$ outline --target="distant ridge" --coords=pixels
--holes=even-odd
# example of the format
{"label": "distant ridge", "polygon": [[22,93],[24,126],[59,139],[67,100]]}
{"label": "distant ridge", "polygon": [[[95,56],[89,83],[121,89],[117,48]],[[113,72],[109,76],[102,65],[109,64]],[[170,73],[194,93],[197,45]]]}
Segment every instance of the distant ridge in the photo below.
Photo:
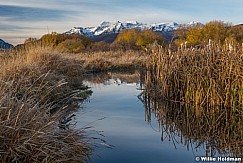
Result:
{"label": "distant ridge", "polygon": [[165,36],[166,42],[168,42],[171,40],[174,31],[183,25],[184,26],[188,26],[188,27],[197,25],[198,24],[202,24],[199,22],[193,21],[186,24],[179,24],[175,22],[160,23],[150,24],[141,23],[137,21],[130,21],[122,22],[118,21],[113,23],[112,22],[104,21],[99,25],[95,27],[75,27],[64,33],[67,34],[79,34],[83,35],[92,39],[92,41],[97,42],[102,41],[110,43],[114,41],[119,33],[123,30],[128,29],[148,30],[148,29],[161,33]]}
{"label": "distant ridge", "polygon": [[1,39],[0,40],[0,50],[9,49],[15,47],[13,45],[8,43]]}
{"label": "distant ridge", "polygon": [[[88,37],[99,36],[103,35],[119,33],[121,31],[125,29],[136,29],[143,30],[150,29],[157,32],[170,32],[175,30],[179,28],[182,25],[175,22],[164,23],[148,24],[141,23],[137,21],[130,21],[122,22],[118,21],[114,23],[105,21],[98,26],[96,27],[75,27],[64,33],[69,34],[81,34]],[[199,22],[198,22],[193,21],[184,25],[189,26],[193,26],[197,24],[199,24]]]}

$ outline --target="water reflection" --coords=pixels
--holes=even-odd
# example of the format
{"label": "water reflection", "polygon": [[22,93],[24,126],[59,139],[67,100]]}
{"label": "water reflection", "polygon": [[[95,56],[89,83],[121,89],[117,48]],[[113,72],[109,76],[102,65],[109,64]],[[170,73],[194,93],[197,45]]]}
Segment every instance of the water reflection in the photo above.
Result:
{"label": "water reflection", "polygon": [[144,104],[146,117],[146,121],[151,122],[151,116],[154,114],[156,118],[161,129],[161,141],[165,141],[165,139],[172,141],[176,149],[177,144],[182,144],[187,147],[187,149],[193,152],[196,150],[204,150],[205,152],[204,156],[209,156],[213,157],[220,156],[232,157],[236,157],[243,158],[243,112],[239,110],[234,110],[223,108],[202,108],[199,106],[194,106],[187,104],[167,100],[161,98],[163,97],[160,93],[159,89],[159,85],[156,81],[150,74],[146,74],[145,88],[144,92],[138,97]]}
{"label": "water reflection", "polygon": [[141,75],[143,71],[142,70],[140,71],[122,72],[111,72],[95,74],[88,74],[84,76],[85,78],[84,82],[87,83],[87,82],[92,85],[117,85],[117,86],[121,85],[125,85],[133,83],[140,84],[141,82],[141,88],[142,86],[143,81],[144,83],[143,75]]}
{"label": "water reflection", "polygon": [[[211,111],[203,111],[203,109],[175,102],[166,101],[161,99],[161,95],[157,87],[157,83],[150,78],[142,71],[134,71],[136,72],[124,73],[112,72],[101,74],[94,74],[85,77],[85,83],[92,88],[93,94],[89,102],[85,103],[88,112],[78,118],[81,124],[87,124],[93,121],[97,122],[92,125],[96,131],[104,131],[105,139],[108,144],[114,145],[114,148],[108,149],[103,147],[95,149],[94,154],[91,159],[91,162],[106,163],[115,162],[119,163],[130,162],[149,163],[166,162],[195,162],[195,156],[213,156],[211,157],[223,156],[242,157],[243,139],[243,130],[242,115],[238,112],[229,112],[225,110],[216,109]],[[101,122],[95,120],[105,117]]]}

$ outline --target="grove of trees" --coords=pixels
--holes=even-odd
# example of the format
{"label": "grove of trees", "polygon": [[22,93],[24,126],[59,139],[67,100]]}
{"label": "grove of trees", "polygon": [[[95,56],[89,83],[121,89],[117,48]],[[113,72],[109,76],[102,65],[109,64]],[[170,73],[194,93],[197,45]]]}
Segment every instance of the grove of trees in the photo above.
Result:
{"label": "grove of trees", "polygon": [[151,44],[155,42],[156,42],[160,45],[164,45],[165,44],[165,40],[162,34],[155,32],[151,30],[140,31],[137,29],[130,29],[128,30],[124,30],[120,33],[119,34],[113,44],[117,47],[128,49],[144,49],[148,47]]}
{"label": "grove of trees", "polygon": [[[151,44],[155,43],[162,46],[165,46],[165,38],[163,34],[158,32],[155,32],[151,30],[146,30],[142,31],[137,29],[128,29],[120,32],[112,43],[102,42],[92,42],[90,38],[77,34],[59,34],[54,32],[50,34],[43,35],[40,39],[33,38],[29,38],[25,40],[25,45],[36,43],[40,43],[44,46],[49,46],[54,47],[59,50],[63,52],[72,52],[76,53],[84,50],[103,51],[121,49],[143,50],[149,48]],[[233,25],[229,23],[225,23],[222,21],[212,21],[203,25],[199,23],[193,26],[189,27],[186,25],[182,26],[174,32],[174,35],[171,42],[173,46],[180,46],[186,44],[189,46],[203,46],[209,44],[210,41],[222,47],[230,44],[235,47],[243,44],[243,25]]]}
{"label": "grove of trees", "polygon": [[35,38],[30,38],[26,39],[25,44],[26,45],[36,43],[40,43],[44,46],[49,46],[54,47],[59,50],[63,52],[72,52],[76,53],[81,51],[84,50],[109,50],[114,49],[112,50],[121,49],[128,49],[139,50],[147,48],[149,45],[155,42],[159,44],[160,45],[164,45],[164,38],[161,33],[154,32],[151,30],[140,31],[136,29],[131,29],[127,30],[124,30],[120,33],[118,35],[116,39],[115,39],[113,43],[99,42],[92,42],[91,39],[82,35],[74,34],[61,34],[53,33],[44,35],[38,40]]}
{"label": "grove of trees", "polygon": [[186,42],[188,44],[193,46],[196,45],[205,45],[209,43],[209,40],[221,46],[227,43],[230,43],[234,45],[241,44],[243,41],[243,27],[242,25],[234,26],[228,23],[224,23],[223,21],[212,21],[205,24],[206,25],[198,24],[196,25],[191,27],[187,27],[183,26],[176,31],[175,30],[174,36],[175,40],[175,44],[179,46],[180,45]]}

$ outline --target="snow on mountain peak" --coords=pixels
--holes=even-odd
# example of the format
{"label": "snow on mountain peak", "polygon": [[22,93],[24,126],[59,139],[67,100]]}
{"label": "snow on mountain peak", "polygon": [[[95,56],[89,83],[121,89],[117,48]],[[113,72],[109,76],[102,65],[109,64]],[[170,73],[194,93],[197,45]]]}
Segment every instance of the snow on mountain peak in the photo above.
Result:
{"label": "snow on mountain peak", "polygon": [[203,24],[197,21],[190,21],[192,22],[187,23],[187,25],[192,26],[198,25],[202,25]]}
{"label": "snow on mountain peak", "polygon": [[167,23],[163,23],[153,24],[151,25],[151,29],[154,31],[167,32],[176,30],[180,25],[174,22],[171,22]]}
{"label": "snow on mountain peak", "polygon": [[[136,21],[130,21],[122,22],[118,21],[114,23],[106,21],[103,21],[99,26],[95,27],[75,27],[64,33],[69,34],[81,34],[89,37],[101,35],[116,33],[118,33],[123,30],[126,29],[136,29],[143,30],[150,29],[154,31],[163,32],[168,32],[173,31],[180,27],[181,25],[175,22],[162,23],[150,24],[146,24],[140,23]],[[192,21],[187,24],[189,26],[193,26],[197,24],[202,24],[199,22]]]}
{"label": "snow on mountain peak", "polygon": [[139,24],[139,22],[137,21],[127,21],[124,23],[129,24]]}

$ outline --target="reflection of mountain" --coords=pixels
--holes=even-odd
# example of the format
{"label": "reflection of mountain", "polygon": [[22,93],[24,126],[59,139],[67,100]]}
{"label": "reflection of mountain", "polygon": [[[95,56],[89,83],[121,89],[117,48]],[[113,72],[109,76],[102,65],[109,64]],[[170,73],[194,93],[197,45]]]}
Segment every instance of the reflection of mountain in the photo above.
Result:
{"label": "reflection of mountain", "polygon": [[109,79],[105,81],[104,80],[104,85],[118,85],[118,86],[122,84],[126,84],[127,83],[122,81],[118,78],[113,78]]}
{"label": "reflection of mountain", "polygon": [[111,85],[119,85],[117,86],[124,84],[139,83],[141,80],[140,76],[140,72],[139,71],[136,71],[132,72],[113,72],[94,74],[87,74],[89,75],[85,76],[86,80],[87,81],[98,84]]}
{"label": "reflection of mountain", "polygon": [[197,150],[197,148],[204,148],[205,150],[206,156],[219,156],[243,157],[243,116],[242,112],[238,111],[233,111],[229,109],[225,108],[200,108],[200,106],[192,106],[189,104],[182,104],[174,101],[162,100],[158,87],[156,89],[156,84],[150,77],[146,76],[145,91],[139,96],[140,100],[144,103],[146,114],[146,121],[151,123],[151,116],[155,114],[162,132],[161,136],[161,140],[168,139],[173,142],[175,146],[178,144],[182,144],[189,149],[193,150]]}

